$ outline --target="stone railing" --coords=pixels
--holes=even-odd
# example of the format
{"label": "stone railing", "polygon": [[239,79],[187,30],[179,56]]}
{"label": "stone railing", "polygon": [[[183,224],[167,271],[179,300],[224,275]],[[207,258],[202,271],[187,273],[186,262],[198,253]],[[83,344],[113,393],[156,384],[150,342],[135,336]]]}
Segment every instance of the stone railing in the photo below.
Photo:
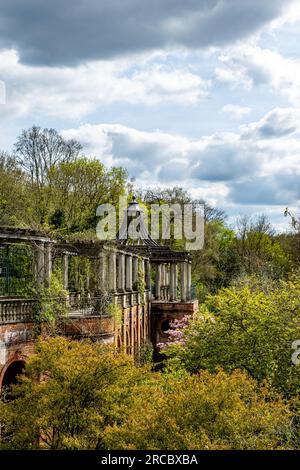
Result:
{"label": "stone railing", "polygon": [[33,321],[34,311],[34,306],[37,300],[31,299],[24,299],[0,298],[0,324],[14,323],[21,322],[29,322]]}
{"label": "stone railing", "polygon": [[104,295],[97,297],[89,297],[71,296],[66,299],[61,299],[61,302],[64,303],[68,316],[90,316],[109,315],[109,306],[112,301],[112,295]]}
{"label": "stone railing", "polygon": [[[138,292],[128,292],[112,294],[96,297],[82,297],[69,295],[69,298],[57,299],[60,302],[65,306],[68,316],[84,317],[87,316],[109,316],[109,305],[115,296],[117,299],[117,303],[120,307],[124,308],[128,307],[149,301],[149,291],[145,291],[144,299],[142,299]],[[0,324],[14,323],[31,322],[34,320],[34,306],[36,303],[36,299],[29,299],[0,297]]]}
{"label": "stone railing", "polygon": [[144,294],[144,299],[142,299],[140,294],[136,291],[132,292],[119,292],[115,294],[112,295],[117,298],[117,304],[122,307],[128,307],[136,305],[147,302],[150,300],[150,295],[149,291],[146,290]]}

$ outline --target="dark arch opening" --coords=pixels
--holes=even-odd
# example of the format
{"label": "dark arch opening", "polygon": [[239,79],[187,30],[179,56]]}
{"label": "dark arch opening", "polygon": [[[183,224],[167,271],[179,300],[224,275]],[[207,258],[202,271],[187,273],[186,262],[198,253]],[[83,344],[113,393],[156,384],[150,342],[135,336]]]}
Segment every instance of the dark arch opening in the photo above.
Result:
{"label": "dark arch opening", "polygon": [[164,320],[163,322],[162,320],[161,327],[161,331],[163,334],[167,334],[166,333],[170,328],[170,324],[169,320]]}
{"label": "dark arch opening", "polygon": [[17,383],[17,376],[23,373],[25,368],[25,362],[21,360],[18,360],[11,363],[6,370],[3,377],[2,384],[2,388],[6,387],[8,388],[12,385]]}

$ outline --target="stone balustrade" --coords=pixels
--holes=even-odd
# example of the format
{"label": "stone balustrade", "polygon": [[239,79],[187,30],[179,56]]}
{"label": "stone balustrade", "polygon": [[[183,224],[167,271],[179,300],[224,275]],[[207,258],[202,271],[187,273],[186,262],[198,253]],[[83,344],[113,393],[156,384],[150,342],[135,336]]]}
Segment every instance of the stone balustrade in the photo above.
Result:
{"label": "stone balustrade", "polygon": [[23,322],[32,322],[33,320],[35,300],[31,299],[20,299],[4,298],[0,300],[0,324],[16,323]]}
{"label": "stone balustrade", "polygon": [[[149,301],[149,291],[145,291],[143,300],[137,290],[130,293],[116,293],[108,296],[90,297],[69,296],[67,299],[59,299],[57,300],[66,306],[68,316],[109,316],[109,305],[115,298],[117,303],[121,308],[125,308]],[[31,322],[34,320],[34,307],[36,303],[36,299],[6,298],[0,298],[0,324]]]}

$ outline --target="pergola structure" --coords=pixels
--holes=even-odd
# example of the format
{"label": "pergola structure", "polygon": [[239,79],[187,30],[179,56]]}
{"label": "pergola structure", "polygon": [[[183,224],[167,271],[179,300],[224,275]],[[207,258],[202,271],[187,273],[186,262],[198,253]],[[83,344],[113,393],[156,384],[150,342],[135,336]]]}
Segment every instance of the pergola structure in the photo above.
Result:
{"label": "pergola structure", "polygon": [[[16,361],[22,365],[34,348],[34,337],[35,307],[39,301],[39,293],[50,286],[52,273],[58,269],[66,296],[63,300],[67,309],[67,315],[63,320],[64,334],[79,338],[89,335],[96,341],[112,342],[119,348],[134,356],[138,355],[142,344],[152,341],[154,347],[166,338],[165,332],[168,322],[194,312],[197,307],[196,302],[191,299],[191,260],[188,252],[178,252],[153,240],[147,231],[143,221],[142,212],[137,202],[133,199],[126,212],[126,225],[122,226],[116,240],[112,241],[69,239],[58,241],[45,234],[32,230],[0,227],[0,385],[10,374],[8,367]],[[128,225],[136,217],[140,217],[140,226],[137,239],[133,241],[127,233]],[[21,265],[26,257],[30,278],[22,278]],[[111,313],[111,306],[115,306],[122,313],[118,323]],[[26,256],[18,256],[18,248],[25,250]]]}
{"label": "pergola structure", "polygon": [[[154,300],[158,301],[185,302],[191,300],[191,262],[189,253],[185,251],[174,251],[169,246],[159,245],[156,241],[152,239],[145,226],[143,211],[140,207],[135,198],[133,198],[128,207],[122,226],[118,235],[118,240],[121,245],[127,248],[140,256],[147,256],[151,262],[151,265],[155,267]],[[139,221],[139,229],[135,240],[130,239],[128,235],[130,223],[136,219]],[[180,270],[180,282],[178,282],[178,274]]]}

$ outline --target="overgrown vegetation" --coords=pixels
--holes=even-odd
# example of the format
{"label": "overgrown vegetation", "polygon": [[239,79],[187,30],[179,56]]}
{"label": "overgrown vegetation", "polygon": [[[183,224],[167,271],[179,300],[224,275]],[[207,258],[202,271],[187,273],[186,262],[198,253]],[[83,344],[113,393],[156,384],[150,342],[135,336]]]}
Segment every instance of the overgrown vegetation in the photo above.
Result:
{"label": "overgrown vegetation", "polygon": [[1,449],[184,449],[278,449],[289,448],[290,432],[290,411],[281,398],[265,386],[261,387],[244,373],[237,371],[230,374],[220,371],[214,374],[205,371],[198,375],[190,375],[186,373],[153,373],[147,365],[136,367],[128,356],[117,353],[102,345],[85,342],[81,343],[61,338],[53,338],[37,344],[37,354],[29,359],[25,375],[14,389],[15,400],[8,403],[0,403],[0,415],[3,426]]}
{"label": "overgrown vegetation", "polygon": [[[48,341],[38,341],[35,355],[29,359],[25,375],[13,389],[14,401],[0,403],[0,418],[2,425],[0,445],[3,449],[267,449],[300,448],[299,421],[300,368],[292,362],[292,343],[300,338],[300,226],[298,218],[287,209],[284,213],[290,217],[291,231],[278,235],[264,214],[254,218],[240,217],[234,230],[227,222],[225,212],[200,200],[194,200],[181,188],[174,188],[137,191],[139,199],[146,208],[153,203],[192,203],[194,213],[204,203],[205,241],[203,249],[192,253],[193,279],[201,305],[199,313],[194,319],[184,319],[177,323],[170,334],[170,343],[165,350],[166,358],[163,371],[154,373],[151,344],[142,346],[135,364],[132,359],[105,346],[95,343],[70,341],[61,337],[50,338],[56,332],[57,320],[63,316],[65,295],[59,275],[54,274],[49,288],[33,293],[30,283],[30,293],[39,297],[35,318],[37,326],[47,324],[50,332]],[[123,168],[106,168],[99,160],[85,157],[78,142],[64,140],[56,131],[34,127],[21,134],[11,155],[2,154],[0,158],[0,225],[43,229],[60,238],[92,239],[95,235],[96,206],[110,201],[118,209],[118,196],[133,192]],[[96,270],[92,260],[75,258],[70,263],[69,289],[84,297],[89,290],[97,294]],[[20,258],[12,256],[10,261],[17,285],[20,279],[27,279],[29,260],[25,262],[26,274],[17,271]],[[108,311],[121,327],[121,309],[107,299]],[[136,287],[142,299],[145,288],[140,259]],[[185,240],[168,240],[174,249],[183,249]]]}

